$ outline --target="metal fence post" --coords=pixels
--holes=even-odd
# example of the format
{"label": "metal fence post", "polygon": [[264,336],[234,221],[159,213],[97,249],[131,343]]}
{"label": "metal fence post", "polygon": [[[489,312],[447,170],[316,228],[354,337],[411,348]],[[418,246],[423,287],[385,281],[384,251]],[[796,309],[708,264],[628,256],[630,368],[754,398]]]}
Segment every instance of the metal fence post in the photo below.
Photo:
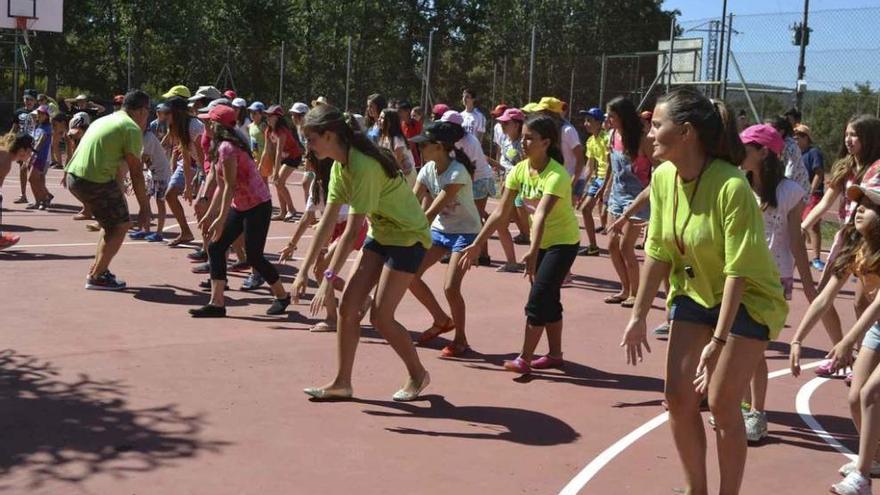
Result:
{"label": "metal fence post", "polygon": [[669,93],[673,82],[674,67],[673,65],[674,47],[675,31],[676,21],[674,15],[671,20],[670,29],[670,38],[668,54],[668,77],[666,87],[666,92]]}
{"label": "metal fence post", "polygon": [[531,52],[530,59],[529,80],[528,97],[528,101],[532,102],[533,88],[535,56],[536,34],[536,28],[533,24],[532,28],[531,39]]}

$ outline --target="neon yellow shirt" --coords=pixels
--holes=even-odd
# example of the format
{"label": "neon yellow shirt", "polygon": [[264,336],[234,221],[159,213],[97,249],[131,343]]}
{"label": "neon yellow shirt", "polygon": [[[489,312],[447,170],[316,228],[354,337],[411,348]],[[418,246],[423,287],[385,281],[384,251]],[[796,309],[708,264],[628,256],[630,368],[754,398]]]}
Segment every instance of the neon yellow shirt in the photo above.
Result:
{"label": "neon yellow shirt", "polygon": [[350,213],[367,215],[370,221],[369,236],[384,245],[405,247],[420,243],[427,249],[432,245],[428,221],[413,192],[400,175],[390,179],[379,163],[352,147],[349,154],[349,164],[344,166],[337,161],[332,164],[327,203],[348,204]]}
{"label": "neon yellow shirt", "polygon": [[588,161],[592,158],[597,163],[597,167],[594,178],[604,179],[607,173],[608,161],[608,132],[602,129],[598,136],[590,136],[587,141],[586,148],[586,157]]}
{"label": "neon yellow shirt", "polygon": [[143,146],[142,142],[143,134],[139,126],[123,111],[119,111],[96,120],[91,124],[73,154],[66,168],[67,172],[86,180],[97,183],[105,183],[115,180],[118,169],[126,163],[125,158],[127,153],[141,158]]}
{"label": "neon yellow shirt", "polygon": [[529,167],[529,161],[526,159],[518,163],[506,177],[505,187],[513,191],[519,191],[526,206],[533,216],[540,201],[544,194],[550,194],[559,198],[547,216],[540,248],[545,249],[555,245],[568,245],[577,244],[580,238],[579,227],[572,203],[571,178],[564,167],[552,158],[542,172],[538,174]]}
{"label": "neon yellow shirt", "polygon": [[[742,302],[752,319],[769,327],[771,339],[775,339],[783,327],[788,311],[788,306],[783,296],[779,273],[765,239],[762,215],[749,184],[742,171],[723,160],[713,160],[704,171],[692,203],[690,202],[697,180],[682,184],[672,162],[664,162],[653,173],[651,185],[651,217],[645,251],[648,256],[671,265],[670,282],[671,289],[667,299],[668,306],[676,296],[685,295],[707,308],[718,306],[721,302],[726,278],[730,276],[746,279]],[[677,188],[678,194],[677,230],[685,248],[684,256],[678,249],[673,232],[674,204],[672,199]],[[681,229],[690,211],[692,216],[683,234]],[[689,264],[693,269],[693,279],[685,273],[685,269]]]}

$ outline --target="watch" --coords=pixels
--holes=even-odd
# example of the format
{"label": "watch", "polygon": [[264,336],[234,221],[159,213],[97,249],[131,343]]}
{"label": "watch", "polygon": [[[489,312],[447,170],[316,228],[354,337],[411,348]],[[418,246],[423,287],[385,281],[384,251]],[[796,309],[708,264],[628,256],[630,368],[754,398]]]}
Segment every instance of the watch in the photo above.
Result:
{"label": "watch", "polygon": [[327,269],[324,273],[324,278],[327,280],[331,281],[337,278],[337,273],[330,269]]}

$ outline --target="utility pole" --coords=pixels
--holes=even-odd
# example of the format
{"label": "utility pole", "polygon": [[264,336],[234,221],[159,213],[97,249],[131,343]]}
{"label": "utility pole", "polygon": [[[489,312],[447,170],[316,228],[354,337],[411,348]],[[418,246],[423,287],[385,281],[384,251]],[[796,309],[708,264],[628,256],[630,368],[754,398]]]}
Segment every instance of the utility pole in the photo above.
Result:
{"label": "utility pole", "polygon": [[536,35],[536,28],[533,24],[532,28],[531,39],[531,52],[530,59],[529,80],[528,97],[528,101],[531,102],[533,93],[533,81],[534,69],[535,57]]}
{"label": "utility pole", "polygon": [[[716,66],[716,72],[714,79],[717,81],[721,80],[722,76],[722,63],[724,59],[724,43],[727,15],[727,0],[723,0],[723,8],[721,20],[719,47],[717,55],[718,57]],[[716,92],[721,88],[715,85],[715,90]],[[719,96],[717,92],[715,96]]]}
{"label": "utility pole", "polygon": [[804,5],[803,20],[801,28],[800,47],[800,52],[798,70],[798,78],[796,90],[796,108],[801,109],[806,85],[804,78],[805,76],[805,53],[807,41],[809,34],[808,20],[809,0],[804,0]]}

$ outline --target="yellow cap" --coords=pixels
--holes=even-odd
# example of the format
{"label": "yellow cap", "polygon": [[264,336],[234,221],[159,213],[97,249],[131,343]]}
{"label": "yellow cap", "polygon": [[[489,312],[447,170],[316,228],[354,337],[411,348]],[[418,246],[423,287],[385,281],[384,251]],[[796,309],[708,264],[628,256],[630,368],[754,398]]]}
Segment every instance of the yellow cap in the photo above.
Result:
{"label": "yellow cap", "polygon": [[176,96],[180,97],[187,98],[191,97],[191,93],[189,89],[185,86],[181,85],[177,85],[173,87],[161,97],[166,98],[170,98]]}
{"label": "yellow cap", "polygon": [[521,111],[525,113],[532,113],[543,110],[543,108],[537,103],[532,102],[527,104],[521,108]]}
{"label": "yellow cap", "polygon": [[564,111],[564,103],[560,100],[554,97],[542,97],[538,104],[539,110],[548,110],[561,115]]}

